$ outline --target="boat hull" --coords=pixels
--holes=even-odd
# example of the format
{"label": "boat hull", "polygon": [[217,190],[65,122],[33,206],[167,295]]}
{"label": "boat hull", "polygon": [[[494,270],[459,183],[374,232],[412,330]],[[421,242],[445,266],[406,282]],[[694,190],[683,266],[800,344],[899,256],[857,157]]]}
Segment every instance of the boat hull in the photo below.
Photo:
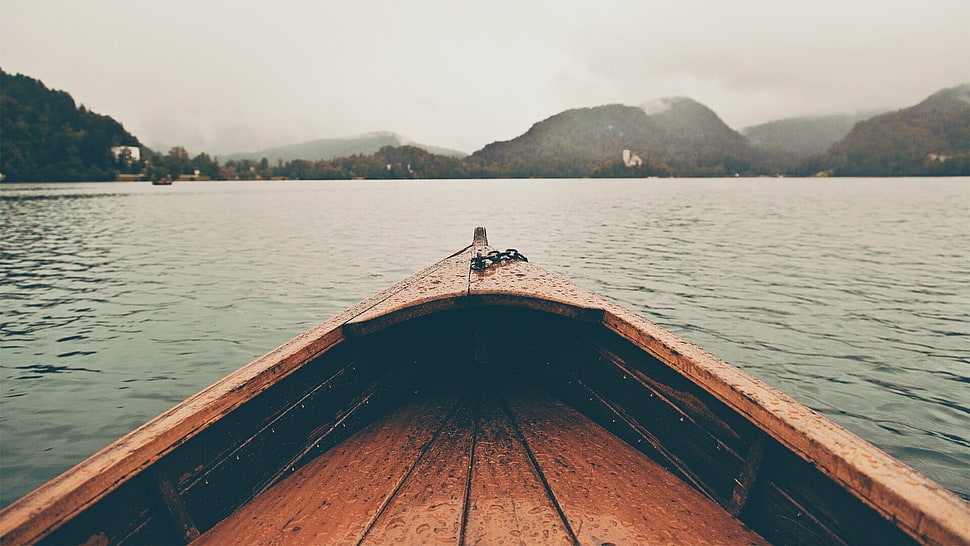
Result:
{"label": "boat hull", "polygon": [[[466,423],[455,430],[470,432],[465,478],[458,478],[457,531],[443,538],[472,542],[481,516],[475,506],[492,506],[471,493],[507,482],[499,470],[473,465],[476,439],[501,435],[502,427],[483,417],[501,410],[513,422],[524,421],[516,393],[535,392],[531,397],[585,417],[580,436],[605,432],[658,467],[736,525],[744,540],[792,543],[958,543],[970,541],[970,511],[966,503],[922,475],[774,389],[639,316],[528,263],[514,260],[479,271],[469,269],[470,258],[489,250],[483,234],[474,244],[308,331],[170,410],[5,510],[0,518],[3,543],[165,543],[237,538],[243,543],[253,528],[225,528],[280,487],[397,414],[428,403],[427,394],[451,389],[453,396],[498,401],[468,405]],[[582,472],[562,472],[553,456],[541,461],[534,448],[530,472],[545,489],[544,529],[580,543],[631,538],[599,524],[591,535],[593,518],[581,510],[583,497],[593,506],[608,493],[591,496]],[[647,502],[618,494],[633,477],[616,475],[602,486],[615,493],[614,521],[632,521],[622,514],[649,512]],[[518,429],[520,450],[532,449],[527,435],[552,437],[565,425],[546,409],[545,417]],[[401,492],[378,497],[371,519],[358,518],[365,537],[383,528],[378,518]],[[340,524],[307,524],[321,541],[341,540]],[[702,526],[703,516],[695,525],[678,518],[654,519],[658,530]],[[578,446],[563,455],[579,463],[564,466],[584,469],[591,457]],[[277,539],[300,543],[300,535],[283,525]],[[392,442],[375,437],[368,444],[370,450],[387,450]],[[392,473],[412,463],[388,460],[383,468]],[[601,462],[623,451],[615,446],[596,454]],[[271,515],[288,521],[296,516],[281,508]]]}

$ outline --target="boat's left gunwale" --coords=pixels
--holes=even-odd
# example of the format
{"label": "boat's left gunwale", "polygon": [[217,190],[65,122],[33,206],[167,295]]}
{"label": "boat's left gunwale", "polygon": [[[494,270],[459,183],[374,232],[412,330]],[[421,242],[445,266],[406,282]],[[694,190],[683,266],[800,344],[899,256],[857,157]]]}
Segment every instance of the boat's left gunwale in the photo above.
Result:
{"label": "boat's left gunwale", "polygon": [[[15,544],[36,542],[154,464],[167,454],[234,410],[345,340],[344,326],[350,321],[402,293],[406,293],[423,279],[464,262],[466,270],[472,246],[469,246],[368,298],[304,332],[235,371],[117,440],[15,502],[0,512],[0,542]],[[463,295],[467,289],[462,284],[451,289]],[[405,296],[404,301],[414,300]]]}

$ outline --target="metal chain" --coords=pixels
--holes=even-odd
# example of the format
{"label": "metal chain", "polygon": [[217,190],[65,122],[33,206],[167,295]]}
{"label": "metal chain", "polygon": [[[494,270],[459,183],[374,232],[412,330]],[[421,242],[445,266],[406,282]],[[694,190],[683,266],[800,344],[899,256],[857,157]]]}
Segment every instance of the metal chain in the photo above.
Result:
{"label": "metal chain", "polygon": [[482,271],[493,265],[498,264],[502,262],[515,260],[528,262],[527,258],[515,249],[507,249],[505,252],[491,251],[486,256],[475,256],[471,258],[471,269],[477,271]]}

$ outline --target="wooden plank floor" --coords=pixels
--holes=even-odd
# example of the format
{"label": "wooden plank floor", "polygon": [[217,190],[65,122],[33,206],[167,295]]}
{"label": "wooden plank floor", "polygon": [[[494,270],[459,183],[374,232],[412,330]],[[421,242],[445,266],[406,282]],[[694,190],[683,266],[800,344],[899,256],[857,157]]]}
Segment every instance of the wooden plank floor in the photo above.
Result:
{"label": "wooden plank floor", "polygon": [[499,544],[574,543],[590,544],[675,543],[761,544],[766,542],[723,510],[632,447],[572,409],[538,391],[508,386],[485,386],[463,391],[457,387],[426,393],[311,462],[200,537],[195,544],[331,544],[432,543]]}

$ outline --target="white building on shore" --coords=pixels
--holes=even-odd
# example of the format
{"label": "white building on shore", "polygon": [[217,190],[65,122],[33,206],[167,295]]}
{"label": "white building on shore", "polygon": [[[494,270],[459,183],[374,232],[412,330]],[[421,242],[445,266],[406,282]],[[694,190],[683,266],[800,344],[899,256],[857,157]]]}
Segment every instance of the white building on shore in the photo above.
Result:
{"label": "white building on shore", "polygon": [[632,153],[629,149],[624,149],[622,155],[624,163],[626,167],[641,166],[643,163],[642,159],[636,154]]}

